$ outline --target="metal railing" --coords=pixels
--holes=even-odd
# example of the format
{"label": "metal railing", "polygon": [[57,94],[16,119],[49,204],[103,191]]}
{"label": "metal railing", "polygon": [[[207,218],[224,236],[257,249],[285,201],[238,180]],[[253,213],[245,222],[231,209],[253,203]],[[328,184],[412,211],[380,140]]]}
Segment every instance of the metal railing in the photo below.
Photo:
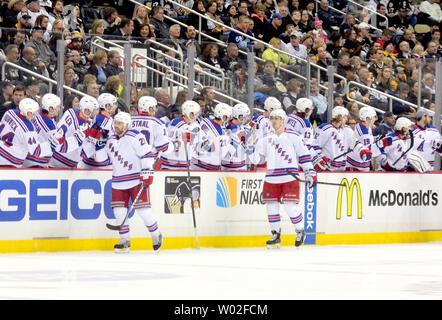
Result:
{"label": "metal railing", "polygon": [[374,10],[367,7],[352,0],[348,0],[348,2],[349,4],[357,6],[363,8],[363,10],[368,12],[371,13],[371,16],[374,16],[375,20],[373,21],[369,21],[372,23],[369,25],[373,26],[373,23],[376,27],[377,18],[375,17],[383,17],[386,22],[386,28],[390,27],[389,26],[389,20],[387,16],[385,15],[383,15]]}

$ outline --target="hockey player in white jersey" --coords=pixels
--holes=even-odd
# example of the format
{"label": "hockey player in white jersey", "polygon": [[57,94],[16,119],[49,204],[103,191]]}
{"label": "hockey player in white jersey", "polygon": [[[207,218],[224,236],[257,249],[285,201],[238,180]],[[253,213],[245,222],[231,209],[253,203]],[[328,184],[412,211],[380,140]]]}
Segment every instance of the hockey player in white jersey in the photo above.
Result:
{"label": "hockey player in white jersey", "polygon": [[346,171],[359,171],[366,172],[370,171],[371,160],[373,154],[371,147],[374,142],[372,131],[372,127],[377,118],[376,112],[373,107],[366,106],[368,107],[362,107],[359,111],[359,116],[360,122],[356,125],[353,131],[350,127],[351,137],[350,146],[346,147],[353,150],[347,155],[347,164]]}
{"label": "hockey player in white jersey", "polygon": [[201,130],[197,133],[192,153],[190,165],[190,170],[220,170],[221,166],[221,161],[225,159],[235,152],[238,145],[234,145],[227,134],[224,128],[225,125],[232,115],[232,107],[224,103],[220,103],[215,106],[214,115],[214,119],[204,118],[200,121]]}
{"label": "hockey player in white jersey", "polygon": [[410,131],[413,124],[408,118],[401,117],[396,120],[394,128],[394,132],[389,134],[378,143],[378,145],[382,154],[376,157],[376,160],[385,171],[407,171],[408,165],[408,153],[410,150],[411,139],[410,138]]}
{"label": "hockey player in white jersey", "polygon": [[[109,93],[102,93],[97,99],[99,110],[98,114],[96,114],[92,122],[91,131],[99,131],[102,133],[96,138],[88,137],[95,143],[95,151],[98,152],[105,146],[108,137],[114,134],[112,114],[113,115],[117,107],[117,98],[113,95]],[[88,158],[84,150],[81,150],[81,159],[77,167],[85,169],[106,169],[111,168],[110,158],[108,158],[103,161],[98,162],[95,158],[95,152],[92,157]],[[96,135],[95,133],[91,132],[92,136]]]}
{"label": "hockey player in white jersey", "polygon": [[[114,125],[115,135],[109,138],[104,149],[107,152],[104,155],[101,151],[98,155],[104,158],[109,157],[112,164],[112,190],[111,205],[118,225],[124,224],[119,233],[121,240],[114,247],[115,252],[125,252],[129,251],[131,241],[130,238],[129,219],[125,220],[126,215],[129,207],[129,199],[134,200],[141,188],[144,188],[138,200],[134,206],[135,211],[142,219],[152,238],[153,244],[153,248],[156,252],[161,248],[162,242],[162,236],[159,230],[158,223],[152,212],[149,191],[150,186],[153,181],[153,173],[154,153],[151,145],[148,144],[145,135],[135,130],[131,129],[131,118],[130,114],[123,112],[119,112],[114,117]],[[87,152],[90,148],[83,148]],[[87,140],[85,144],[91,143]],[[98,157],[98,161],[103,160]]]}
{"label": "hockey player in white jersey", "polygon": [[[420,108],[416,114],[416,121],[412,127],[412,133],[414,136],[414,143],[413,148],[410,154],[417,162],[410,161],[410,163],[415,170],[419,172],[433,171],[434,167],[435,156],[438,149],[438,142],[441,138],[441,135],[435,127],[431,125],[432,121],[432,115],[430,111],[424,108]],[[418,165],[413,165],[415,163]]]}
{"label": "hockey player in white jersey", "polygon": [[252,129],[252,128],[256,126],[256,132],[255,134],[257,140],[269,134],[273,133],[273,128],[270,122],[269,117],[270,113],[274,110],[282,108],[282,104],[277,98],[273,97],[267,97],[264,103],[264,111],[255,115],[247,125],[245,125],[246,136],[247,140]]}
{"label": "hockey player in white jersey", "polygon": [[[63,136],[65,140],[64,146],[60,152],[54,151],[51,159],[49,162],[48,166],[52,168],[76,168],[78,163],[81,159],[81,149],[83,141],[89,134],[90,125],[89,124],[98,112],[98,102],[94,97],[86,95],[81,98],[79,104],[79,110],[74,109],[70,109],[65,112],[60,120],[57,124],[57,132],[63,132]],[[69,140],[73,141],[74,146],[69,145]],[[75,139],[69,139],[71,137],[75,137]]]}
{"label": "hockey player in white jersey", "polygon": [[266,161],[267,167],[263,190],[263,200],[266,204],[267,212],[272,234],[272,239],[267,242],[267,246],[279,246],[281,230],[280,227],[280,203],[284,203],[285,210],[294,226],[296,234],[296,239],[295,246],[299,246],[304,242],[305,236],[303,214],[299,205],[300,193],[299,182],[291,175],[286,171],[288,170],[292,173],[298,175],[301,167],[305,173],[306,181],[311,188],[316,181],[316,173],[313,168],[310,152],[304,144],[301,134],[297,131],[290,130],[283,127],[286,119],[286,113],[281,109],[276,109],[270,115],[270,117],[274,133],[262,138],[262,143],[257,143],[256,148],[249,156],[250,160],[256,164]]}
{"label": "hockey player in white jersey", "polygon": [[[183,116],[173,119],[168,126],[168,136],[175,146],[174,151],[161,156],[162,169],[171,170],[185,170],[189,165],[188,157],[192,148],[192,143],[195,138],[195,134],[200,130],[198,121],[197,120],[199,116],[201,108],[197,102],[190,100],[183,102],[181,107]],[[185,148],[187,148],[187,155]]]}
{"label": "hockey player in white jersey", "polygon": [[248,106],[244,103],[240,103],[233,106],[232,113],[232,118],[228,122],[226,126],[227,134],[230,138],[233,143],[237,145],[234,153],[228,155],[228,157],[223,159],[221,167],[222,170],[233,171],[243,171],[247,169],[246,161],[247,159],[246,148],[247,148],[245,135],[244,126],[247,122],[250,114],[250,110]]}
{"label": "hockey player in white jersey", "polygon": [[[161,120],[154,116],[156,112],[158,102],[154,97],[148,96],[142,96],[138,102],[138,115],[132,116],[131,128],[138,131],[144,135],[145,135],[148,144],[152,146],[154,151],[155,157],[157,157],[158,153],[162,152],[163,155],[174,151],[174,145],[168,137],[168,135],[165,123]],[[157,165],[161,165],[159,161]]]}
{"label": "hockey player in white jersey", "polygon": [[19,104],[19,110],[11,109],[5,113],[0,124],[0,166],[13,167],[21,167],[28,155],[38,158],[49,158],[52,153],[51,143],[47,140],[39,140],[38,134],[35,130],[33,123],[40,107],[38,103],[34,100],[29,98],[24,98]]}
{"label": "hockey player in white jersey", "polygon": [[344,121],[344,117],[348,116],[348,110],[343,107],[339,106],[332,109],[332,120],[328,123],[324,123],[315,130],[315,136],[313,142],[313,148],[315,152],[315,155],[313,159],[313,165],[316,171],[319,172],[328,170],[331,171],[341,171],[345,170],[346,162],[345,152],[348,152],[349,143],[345,138],[343,129]]}
{"label": "hockey player in white jersey", "polygon": [[286,128],[290,130],[298,131],[302,134],[303,140],[306,146],[311,151],[312,157],[314,154],[314,150],[312,150],[312,141],[314,137],[313,132],[313,128],[309,118],[313,110],[313,104],[311,100],[307,98],[299,98],[296,102],[295,109],[296,107],[296,114],[292,114],[287,116],[286,124]]}

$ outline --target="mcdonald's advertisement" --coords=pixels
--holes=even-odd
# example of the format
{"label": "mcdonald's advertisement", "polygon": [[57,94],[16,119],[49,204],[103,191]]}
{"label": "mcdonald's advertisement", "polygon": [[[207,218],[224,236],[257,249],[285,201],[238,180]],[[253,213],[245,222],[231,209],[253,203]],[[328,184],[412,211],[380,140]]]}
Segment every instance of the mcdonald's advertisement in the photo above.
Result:
{"label": "mcdonald's advertisement", "polygon": [[320,175],[328,181],[342,184],[334,188],[334,193],[331,187],[318,187],[318,209],[322,212],[324,208],[321,193],[326,194],[328,205],[327,210],[327,233],[400,232],[410,232],[432,230],[442,230],[442,206],[441,202],[442,186],[439,174],[429,174],[425,175],[417,174],[395,174],[381,173],[374,175],[369,173],[347,174],[332,173],[325,175]]}

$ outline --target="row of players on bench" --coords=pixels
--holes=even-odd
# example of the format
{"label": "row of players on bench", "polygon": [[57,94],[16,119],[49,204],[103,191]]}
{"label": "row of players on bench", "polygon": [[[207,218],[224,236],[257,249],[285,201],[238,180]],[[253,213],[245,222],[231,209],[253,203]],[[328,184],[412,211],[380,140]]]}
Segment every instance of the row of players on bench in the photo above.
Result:
{"label": "row of players on bench", "polygon": [[[360,108],[360,121],[353,129],[346,125],[349,113],[345,107],[333,107],[331,121],[314,129],[308,119],[313,107],[309,98],[300,98],[296,104],[296,114],[286,115],[277,99],[269,96],[264,103],[264,111],[251,117],[250,108],[245,104],[238,104],[233,107],[223,103],[216,105],[213,116],[209,118],[199,118],[200,105],[193,101],[186,101],[182,106],[182,116],[166,123],[155,117],[157,102],[152,96],[142,96],[139,101],[139,115],[132,116],[129,129],[143,134],[147,143],[151,145],[153,154],[161,157],[161,169],[185,169],[189,166],[191,170],[247,170],[252,158],[257,165],[264,165],[268,157],[280,157],[280,167],[298,170],[298,164],[311,160],[316,172],[349,170],[368,171],[374,168],[386,171],[402,171],[413,170],[421,172],[432,171],[436,154],[441,152],[442,139],[438,130],[431,125],[431,115],[424,109],[418,110],[416,124],[403,117],[397,119],[392,132],[384,136],[373,137],[372,127],[376,119],[376,111],[370,107]],[[19,103],[19,110],[8,110],[0,123],[0,166],[103,169],[113,167],[107,154],[106,140],[114,134],[113,117],[117,105],[115,96],[104,92],[97,99],[85,95],[80,101],[79,109],[67,110],[57,123],[55,119],[60,111],[60,99],[52,94],[43,95],[40,106],[34,99],[26,98]],[[286,131],[296,132],[311,154],[292,160],[292,155],[282,156],[278,147],[266,145],[264,138],[276,133],[273,118],[283,118]],[[86,140],[96,146],[94,152],[85,152],[82,144]]]}

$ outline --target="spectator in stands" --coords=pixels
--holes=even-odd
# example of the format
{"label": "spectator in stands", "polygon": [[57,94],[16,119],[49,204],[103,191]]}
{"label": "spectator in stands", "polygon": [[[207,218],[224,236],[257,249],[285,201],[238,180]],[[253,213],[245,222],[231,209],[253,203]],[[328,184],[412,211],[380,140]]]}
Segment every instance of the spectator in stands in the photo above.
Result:
{"label": "spectator in stands", "polygon": [[[240,50],[247,50],[248,46],[252,46],[256,43],[253,40],[234,31],[230,31],[228,35],[227,43],[232,43],[237,45]],[[250,19],[243,15],[239,17],[239,21],[235,28],[235,30],[239,31],[248,35],[251,37],[253,36],[252,32],[248,29]]]}
{"label": "spectator in stands", "polygon": [[80,101],[77,95],[73,94],[66,96],[63,101],[64,106],[63,113],[71,108],[75,109],[79,109],[79,101]]}
{"label": "spectator in stands", "polygon": [[226,49],[226,54],[221,60],[221,67],[226,70],[232,71],[232,68],[234,64],[238,63],[243,67],[244,71],[246,67],[244,61],[239,58],[239,50],[237,45],[233,43],[229,43]]}
{"label": "spectator in stands", "polygon": [[[6,104],[6,103],[10,103],[12,100],[12,98],[14,87],[13,83],[8,81],[3,81],[1,82],[0,83],[0,87],[1,91],[0,96],[0,106],[2,106]],[[0,119],[1,121],[1,117]]]}
{"label": "spectator in stands", "polygon": [[294,26],[297,24],[293,21],[291,16],[289,10],[288,6],[282,5],[280,5],[279,8],[279,13],[282,17],[282,22],[281,29],[284,30],[286,29],[287,25],[291,24]]}
{"label": "spectator in stands", "polygon": [[242,0],[242,1],[239,2],[238,7],[238,16],[244,15],[248,17],[250,15],[248,11],[249,7],[247,1]]}
{"label": "spectator in stands", "polygon": [[317,79],[312,79],[311,83],[310,84],[310,95],[309,97],[313,104],[314,109],[312,115],[312,120],[316,121],[318,126],[322,123],[326,121],[327,111],[327,107],[328,105],[326,97],[320,93],[319,88],[317,81]]}
{"label": "spectator in stands", "polygon": [[21,85],[14,87],[12,97],[10,102],[0,106],[0,119],[2,119],[4,114],[7,110],[14,109],[18,110],[18,108],[20,101],[24,99],[26,97],[25,93],[26,93],[25,87]]}
{"label": "spectator in stands", "polygon": [[55,19],[64,19],[63,13],[64,7],[64,1],[62,0],[54,0],[56,1],[52,1],[52,12],[49,13],[49,15],[53,17]]}
{"label": "spectator in stands", "polygon": [[155,32],[156,38],[160,41],[162,41],[162,39],[168,39],[169,37],[169,28],[168,24],[164,21],[164,9],[160,6],[156,6],[152,8],[151,15],[150,23],[155,26]]}
{"label": "spectator in stands", "polygon": [[[317,56],[316,54],[317,60],[317,65],[322,66],[320,67],[326,68],[333,63],[332,62],[328,57],[327,54],[326,46],[319,46],[317,50]],[[327,71],[323,70],[320,70],[320,79],[321,83],[327,83],[328,81],[328,75]]]}
{"label": "spectator in stands", "polygon": [[178,24],[174,24],[170,26],[169,31],[169,42],[167,43],[171,43],[175,50],[177,50],[183,57],[184,55],[185,47],[182,43],[181,38],[181,26]]}
{"label": "spectator in stands", "polygon": [[127,41],[131,40],[133,31],[134,29],[134,24],[133,20],[126,18],[122,18],[118,28],[112,33],[113,39],[118,40],[122,40]]}
{"label": "spectator in stands", "polygon": [[[30,47],[25,47],[23,50],[22,58],[18,61],[18,65],[29,70],[30,71],[40,74],[45,74],[43,73],[47,70],[43,62],[41,61],[36,62],[36,56],[34,48]],[[24,83],[30,77],[29,73],[19,71],[20,75],[19,82]]]}
{"label": "spectator in stands", "polygon": [[26,0],[27,13],[31,16],[30,23],[31,27],[34,27],[34,24],[38,16],[42,15],[46,15],[49,19],[49,23],[52,24],[55,19],[48,14],[46,10],[41,8],[40,1],[38,0]]}
{"label": "spectator in stands", "polygon": [[26,33],[26,40],[29,40],[31,33],[30,34],[29,30],[31,27],[30,22],[31,16],[25,12],[26,13],[19,13],[17,17],[18,21],[13,28],[6,30],[5,30],[8,36],[8,38],[12,38],[19,31],[27,32]]}
{"label": "spectator in stands", "polygon": [[122,72],[124,72],[125,71],[121,68],[122,62],[121,57],[119,52],[115,50],[110,50],[108,53],[108,62],[105,67],[104,71],[107,77],[118,75]]}
{"label": "spectator in stands", "polygon": [[411,24],[410,23],[410,19],[408,16],[408,14],[410,10],[409,6],[406,5],[405,2],[402,2],[401,5],[396,14],[389,19],[389,29],[395,32],[407,30]]}
{"label": "spectator in stands", "polygon": [[108,61],[108,57],[105,51],[99,50],[97,51],[96,51],[92,59],[92,63],[89,68],[87,72],[89,74],[90,74],[94,75],[97,79],[97,83],[101,85],[105,84],[107,79],[106,73],[105,73],[104,69]]}
{"label": "spectator in stands", "polygon": [[211,19],[212,20],[207,20],[207,31],[206,31],[209,35],[218,39],[220,39],[220,38],[223,33],[224,32],[228,32],[228,29],[224,29],[220,24],[224,23],[223,22],[219,16],[217,14],[217,5],[216,0],[208,0],[206,6],[206,10],[205,15]]}
{"label": "spectator in stands", "polygon": [[435,95],[436,90],[435,85],[435,76],[431,73],[425,73],[422,80],[423,87],[429,90],[432,95]]}
{"label": "spectator in stands", "polygon": [[91,35],[97,35],[101,36],[104,34],[105,30],[105,20],[101,19],[96,19],[92,24],[89,33]]}
{"label": "spectator in stands", "polygon": [[141,35],[140,36],[141,25],[145,25],[149,24],[148,9],[144,6],[138,6],[135,11],[134,15],[132,19],[134,24],[134,31],[133,33],[134,37],[140,37]]}
{"label": "spectator in stands", "polygon": [[[0,71],[2,67],[4,62],[14,63],[15,65],[18,61],[19,57],[19,51],[18,46],[14,44],[11,44],[6,47],[5,52],[5,60],[1,62],[0,63]],[[19,70],[13,67],[7,65],[6,67],[5,65],[5,77],[3,81],[7,80],[13,82],[17,82],[21,80],[21,76]],[[0,102],[0,105],[4,104]]]}
{"label": "spectator in stands", "polygon": [[196,30],[194,26],[190,25],[189,25],[181,38],[181,46],[185,48],[185,53],[187,56],[187,51],[190,45],[194,47],[196,51],[196,55],[200,57],[202,50],[200,45],[196,39]]}
{"label": "spectator in stands", "polygon": [[313,20],[310,19],[310,16],[308,10],[304,9],[305,10],[301,10],[301,16],[300,20],[297,25],[299,29],[299,31],[303,34],[307,33],[314,30],[314,25]]}
{"label": "spectator in stands", "polygon": [[170,96],[167,90],[165,89],[160,89],[162,88],[155,90],[154,96],[158,103],[157,108],[157,113],[156,111],[155,117],[160,118],[158,119],[165,118],[166,118],[170,120],[170,108],[169,110],[170,104]]}
{"label": "spectator in stands", "polygon": [[[202,61],[214,67],[223,70],[221,71],[225,71],[221,66],[219,59],[219,49],[217,45],[212,43],[209,43],[205,48],[203,52],[203,57]],[[210,68],[209,72],[216,75],[221,76],[221,74]]]}
{"label": "spectator in stands", "polygon": [[285,52],[303,59],[307,59],[308,55],[306,46],[300,43],[301,34],[297,31],[293,31],[290,35],[290,42],[286,44],[284,42],[281,47]]}
{"label": "spectator in stands", "polygon": [[26,43],[25,47],[32,47],[35,51],[35,61],[38,63],[42,62],[50,74],[55,70],[56,64],[56,57],[54,53],[50,48],[47,43],[43,41],[44,30],[38,27],[34,27],[32,31],[32,39]]}
{"label": "spectator in stands", "polygon": [[25,43],[27,39],[27,32],[24,30],[18,30],[13,38],[12,44],[13,44],[17,45],[19,52],[19,60],[22,56],[22,52],[25,46]]}
{"label": "spectator in stands", "polygon": [[3,20],[1,24],[3,28],[12,28],[17,24],[18,20],[17,16],[22,10],[25,6],[25,0],[10,0],[7,5],[7,8],[3,14]]}
{"label": "spectator in stands", "polygon": [[383,49],[373,47],[370,51],[370,60],[368,64],[369,70],[373,75],[375,79],[378,75],[381,69],[383,68],[384,64],[384,58],[385,58]]}
{"label": "spectator in stands", "polygon": [[345,75],[346,70],[350,67],[350,54],[346,52],[342,51],[341,52],[338,56],[338,58],[336,62],[336,73],[342,76],[346,76]]}
{"label": "spectator in stands", "polygon": [[290,114],[296,111],[294,108],[295,104],[296,106],[296,102],[301,96],[302,98],[301,91],[301,87],[302,83],[298,80],[295,78],[291,78],[287,83],[287,96],[284,97],[282,101],[282,105],[287,114]]}
{"label": "spectator in stands", "polygon": [[178,91],[175,99],[175,103],[174,104],[170,106],[170,115],[171,119],[169,120],[172,120],[182,115],[182,112],[181,107],[184,102],[188,100],[188,94],[187,90],[181,90],[179,91]]}
{"label": "spectator in stands", "polygon": [[30,98],[38,102],[41,96],[40,93],[40,81],[35,78],[31,77],[30,79],[29,77],[25,84],[26,92],[26,97],[29,98]]}
{"label": "spectator in stands", "polygon": [[104,86],[104,90],[100,93],[109,93],[115,96],[115,97],[119,97],[120,96],[119,91],[120,91],[120,87],[123,85],[122,81],[118,75],[114,75],[108,77],[106,82]]}
{"label": "spectator in stands", "polygon": [[265,26],[267,22],[266,20],[265,13],[266,9],[265,5],[261,3],[257,3],[254,8],[254,13],[251,14],[250,18],[253,20],[254,24],[254,29],[253,27],[254,34],[258,39],[262,40],[265,32]]}
{"label": "spectator in stands", "polygon": [[384,49],[384,43],[387,42],[391,41],[391,40],[393,36],[393,32],[389,29],[384,29],[386,30],[383,30],[381,37],[376,39],[376,42],[380,43],[381,47],[381,49]]}
{"label": "spectator in stands", "polygon": [[[414,108],[409,105],[402,102],[401,101],[393,100],[392,109],[393,107],[393,113],[398,116],[415,114],[416,110]],[[397,93],[397,97],[402,100],[407,101],[407,99],[409,92],[409,87],[407,83],[400,83],[398,86]]]}
{"label": "spectator in stands", "polygon": [[391,112],[385,112],[383,115],[381,123],[377,126],[373,132],[373,136],[386,135],[394,131],[394,127],[396,119],[396,116]]}
{"label": "spectator in stands", "polygon": [[86,83],[88,84],[85,86],[86,92],[89,95],[96,98],[100,95],[100,88],[99,83],[98,85],[95,81],[91,81]]}
{"label": "spectator in stands", "polygon": [[434,41],[430,41],[427,46],[425,57],[425,59],[434,59],[435,61],[439,59],[441,56],[438,52],[438,48],[439,44],[438,43]]}
{"label": "spectator in stands", "polygon": [[263,37],[263,41],[268,43],[273,37],[279,37],[279,35],[285,31],[282,28],[282,16],[278,13],[274,13],[271,17],[271,22],[266,24],[265,25]]}
{"label": "spectator in stands", "polygon": [[[188,16],[187,23],[188,26],[192,25],[193,26],[198,30],[208,30],[207,24],[207,20],[202,17],[200,20],[200,16],[192,12],[190,12]],[[192,7],[192,10],[204,16],[206,11],[206,5],[204,0],[195,0]],[[201,21],[201,26],[200,24]]]}
{"label": "spectator in stands", "polygon": [[313,39],[311,34],[307,33],[308,34],[305,34],[301,40],[301,42],[306,48],[308,54],[310,54],[311,51],[313,46]]}
{"label": "spectator in stands", "polygon": [[401,41],[399,44],[399,51],[397,57],[398,60],[401,61],[407,59],[411,57],[411,52],[409,44],[407,41]]}
{"label": "spectator in stands", "polygon": [[105,7],[103,11],[103,17],[105,24],[105,31],[104,33],[108,35],[112,34],[119,26],[121,19],[118,15],[118,13],[116,9],[112,7]]}
{"label": "spectator in stands", "polygon": [[209,87],[204,87],[201,91],[201,95],[204,100],[204,104],[205,108],[204,107],[204,112],[213,113],[216,104],[215,99],[215,92],[213,88]]}
{"label": "spectator in stands", "polygon": [[274,62],[278,67],[280,66],[286,68],[290,65],[295,61],[291,61],[289,56],[283,53],[280,53],[273,49],[281,50],[281,45],[282,41],[278,38],[274,37],[270,39],[269,44],[270,46],[266,49],[264,51],[262,55],[262,59],[266,60],[270,60]]}
{"label": "spectator in stands", "polygon": [[86,62],[85,60],[83,64],[80,54],[77,50],[71,50],[67,53],[66,58],[66,60],[72,62],[74,71],[78,78],[78,82],[82,84],[85,74],[86,76],[87,70]]}
{"label": "spectator in stands", "polygon": [[329,3],[328,0],[321,0],[320,5],[318,12],[318,17],[323,23],[323,27],[327,32],[331,33],[336,30],[339,30],[339,28],[343,21],[344,16],[341,15],[337,12],[333,10],[329,7]]}

